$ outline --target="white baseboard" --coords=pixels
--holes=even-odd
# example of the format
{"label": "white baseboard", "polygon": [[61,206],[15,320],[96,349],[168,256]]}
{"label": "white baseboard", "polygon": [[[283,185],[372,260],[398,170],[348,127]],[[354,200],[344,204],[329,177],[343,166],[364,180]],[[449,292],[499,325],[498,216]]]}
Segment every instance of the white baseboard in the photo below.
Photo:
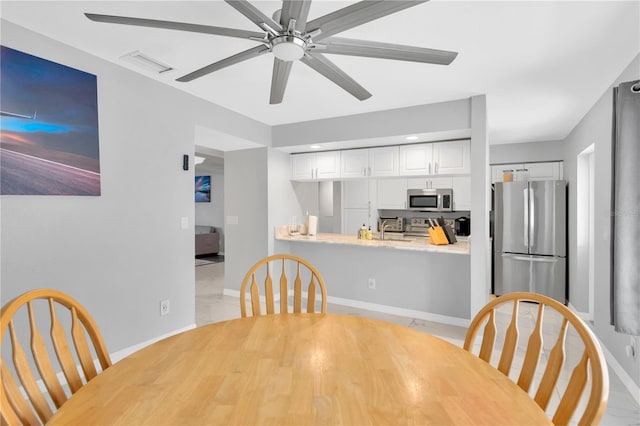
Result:
{"label": "white baseboard", "polygon": [[[640,387],[633,380],[599,338],[598,341],[603,351],[607,363],[622,382],[636,402],[640,405]],[[568,306],[571,310],[590,326],[593,319],[589,313],[580,312],[576,310],[574,306],[569,303]]]}
{"label": "white baseboard", "polygon": [[111,360],[114,364],[120,360],[131,354],[144,348],[156,342],[171,336],[196,328],[196,324],[194,323],[187,326],[170,332],[146,341],[125,348],[110,354]]}
{"label": "white baseboard", "polygon": [[622,382],[636,402],[636,403],[640,405],[640,386],[638,386],[615,358],[611,352],[600,341],[600,344],[604,353],[606,361],[611,368]]}
{"label": "white baseboard", "polygon": [[[377,312],[414,318],[456,326],[469,327],[470,320],[425,312],[421,311],[395,307],[391,306],[365,302],[349,299],[327,296],[327,302],[329,303]],[[224,288],[223,293],[225,295],[240,298],[240,292],[238,291]],[[273,297],[276,302],[279,300],[279,293]],[[264,301],[262,295],[260,301]],[[304,296],[306,297],[306,292]]]}

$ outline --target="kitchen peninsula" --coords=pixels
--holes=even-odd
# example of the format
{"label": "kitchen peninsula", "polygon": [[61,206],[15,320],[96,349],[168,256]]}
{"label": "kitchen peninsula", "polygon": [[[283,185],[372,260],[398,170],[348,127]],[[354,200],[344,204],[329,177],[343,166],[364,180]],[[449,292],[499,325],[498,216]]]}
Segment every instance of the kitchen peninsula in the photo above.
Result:
{"label": "kitchen peninsula", "polygon": [[469,322],[470,265],[469,240],[463,240],[451,245],[430,245],[426,238],[373,240],[359,239],[354,235],[320,233],[315,236],[289,235],[285,232],[275,232],[275,251],[299,255],[314,264],[322,274],[327,286],[329,303],[350,306],[456,325],[467,326]]}

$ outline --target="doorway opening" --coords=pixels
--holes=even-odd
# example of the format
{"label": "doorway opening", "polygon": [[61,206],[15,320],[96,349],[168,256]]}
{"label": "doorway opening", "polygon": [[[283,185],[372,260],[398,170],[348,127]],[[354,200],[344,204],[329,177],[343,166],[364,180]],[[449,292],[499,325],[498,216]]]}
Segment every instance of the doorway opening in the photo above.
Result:
{"label": "doorway opening", "polygon": [[582,301],[584,297],[579,295],[587,295],[587,304],[588,310],[580,315],[583,320],[593,321],[594,317],[595,295],[594,266],[594,239],[595,235],[594,213],[594,196],[595,192],[594,185],[594,169],[595,151],[593,143],[577,155],[577,202],[576,209],[577,213],[576,230],[577,245],[576,258],[576,276],[574,282],[577,288],[572,291],[572,295]]}

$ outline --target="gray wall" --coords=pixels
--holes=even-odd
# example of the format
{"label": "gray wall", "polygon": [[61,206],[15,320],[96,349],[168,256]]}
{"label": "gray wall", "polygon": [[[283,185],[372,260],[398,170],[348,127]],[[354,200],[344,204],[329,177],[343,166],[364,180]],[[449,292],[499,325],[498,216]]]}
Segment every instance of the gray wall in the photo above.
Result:
{"label": "gray wall", "polygon": [[225,198],[224,202],[226,239],[225,250],[225,288],[239,290],[243,278],[247,270],[260,259],[268,255],[270,245],[268,223],[268,147],[246,150],[225,152]]}
{"label": "gray wall", "polygon": [[[640,356],[635,361],[625,355],[625,345],[629,344],[630,337],[616,332],[610,324],[610,240],[611,158],[612,114],[612,88],[622,82],[638,79],[640,75],[640,56],[637,56],[606,91],[564,141],[565,150],[564,161],[564,175],[569,184],[569,188],[576,188],[577,164],[577,155],[590,145],[595,143],[595,221],[596,225],[595,240],[595,314],[593,329],[598,337],[636,383],[640,387]],[[570,257],[569,268],[569,298],[572,302],[588,300],[584,294],[588,292],[588,283],[576,282],[576,261]],[[576,191],[569,191],[569,253],[576,253]],[[588,307],[580,303],[576,308],[580,311],[587,311]]]}
{"label": "gray wall", "polygon": [[[108,349],[113,352],[194,324],[194,202],[193,198],[194,170],[182,171],[182,155],[194,153],[194,127],[199,125],[209,128],[223,128],[227,132],[269,144],[270,128],[247,118],[7,22],[2,20],[1,35],[3,45],[97,75],[102,196],[96,197],[44,196],[1,196],[1,223],[0,298],[3,303],[30,289],[48,287],[64,291],[79,300],[92,313],[104,336]],[[159,301],[163,299],[171,299],[171,314],[159,316]],[[181,230],[181,217],[189,220],[189,229]],[[260,240],[252,238],[248,241],[267,241],[264,234]]]}
{"label": "gray wall", "polygon": [[215,169],[208,168],[204,166],[199,165],[195,167],[195,176],[206,175],[211,175],[211,203],[195,203],[195,214],[194,225],[199,225],[214,226],[220,235],[220,251],[224,253],[224,171]]}
{"label": "gray wall", "polygon": [[565,151],[563,141],[542,141],[540,142],[520,143],[491,145],[489,148],[489,154],[490,164],[529,162],[560,161],[564,158]]}

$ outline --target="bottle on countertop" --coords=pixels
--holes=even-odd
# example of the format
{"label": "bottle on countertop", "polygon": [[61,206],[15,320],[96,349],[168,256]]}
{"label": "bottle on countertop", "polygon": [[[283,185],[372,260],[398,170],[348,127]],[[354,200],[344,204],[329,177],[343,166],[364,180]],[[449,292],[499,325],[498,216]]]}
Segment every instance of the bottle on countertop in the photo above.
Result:
{"label": "bottle on countertop", "polygon": [[370,225],[368,229],[366,232],[366,239],[368,240],[372,240],[373,236],[372,230]]}
{"label": "bottle on countertop", "polygon": [[364,223],[363,224],[360,229],[359,236],[360,239],[366,239],[366,227]]}

